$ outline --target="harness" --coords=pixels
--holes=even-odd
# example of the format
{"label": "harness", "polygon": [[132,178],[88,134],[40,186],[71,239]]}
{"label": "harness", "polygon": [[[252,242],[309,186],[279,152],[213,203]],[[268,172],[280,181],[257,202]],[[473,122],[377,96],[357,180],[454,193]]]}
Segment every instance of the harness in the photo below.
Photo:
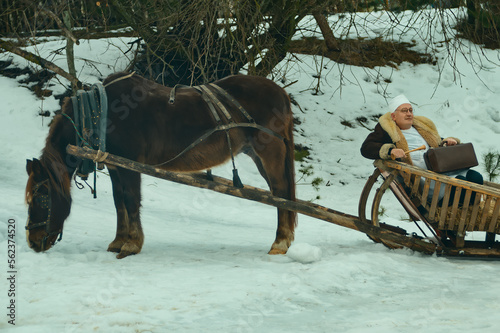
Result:
{"label": "harness", "polygon": [[[45,248],[48,238],[55,235],[60,235],[56,242],[61,241],[63,233],[62,229],[56,231],[50,232],[47,230],[48,228],[51,216],[51,192],[49,184],[49,179],[45,179],[45,180],[34,185],[32,197],[33,202],[37,204],[41,209],[47,210],[47,217],[42,222],[36,223],[31,223],[31,205],[29,206],[28,211],[28,220],[24,230],[28,230],[27,231],[45,226],[46,230],[46,235],[42,240],[42,248]],[[39,189],[44,185],[47,189],[47,194],[39,193]]]}
{"label": "harness", "polygon": [[[107,96],[104,87],[101,83],[97,83],[91,86],[89,90],[78,90],[75,96],[71,97],[74,114],[74,122],[68,115],[64,114],[73,124],[77,133],[76,138],[76,142],[77,146],[86,146],[95,150],[104,155],[106,151],[106,136],[108,107]],[[88,177],[89,173],[96,172],[96,169],[102,170],[104,166],[99,157],[96,161],[86,159],[82,159],[77,168],[77,175],[85,181]],[[93,194],[96,199],[96,177],[94,177],[94,185]]]}
{"label": "harness", "polygon": [[[213,83],[204,85],[191,87],[199,92],[204,101],[208,106],[217,125],[216,127],[207,131],[173,158],[156,166],[161,166],[170,163],[203,141],[214,133],[220,131],[225,131],[233,167],[233,186],[240,188],[244,188],[240,179],[235,165],[234,156],[229,134],[230,129],[243,127],[256,129],[262,131],[279,139],[284,140],[282,136],[267,128],[256,123],[255,121],[238,101],[221,87]],[[233,106],[246,118],[246,122],[240,123],[236,123],[231,115],[220,99],[221,98]],[[182,85],[176,85],[170,93],[169,103],[174,105],[177,88],[190,87]]]}
{"label": "harness", "polygon": [[[86,146],[98,151],[98,158],[94,160],[82,159],[77,169],[78,176],[85,180],[90,172],[96,172],[96,161],[98,170],[104,168],[102,162],[106,156],[106,135],[108,106],[106,93],[104,87],[101,83],[96,83],[87,91],[79,90],[75,96],[71,98],[74,112],[74,122],[68,115],[64,114],[74,125],[77,135],[77,146]],[[234,186],[241,188],[243,187],[236,168],[229,132],[232,128],[253,128],[264,132],[279,139],[284,140],[282,136],[271,130],[254,122],[254,120],[239,102],[222,88],[213,83],[192,87],[199,93],[209,108],[216,123],[216,127],[207,131],[178,154],[170,160],[153,166],[162,166],[172,162],[199,144],[214,133],[220,131],[225,132],[233,166],[233,180]],[[243,115],[246,121],[241,123],[236,123],[228,110],[220,100],[223,99]],[[177,85],[171,90],[169,103],[174,105],[177,89],[190,86]],[[112,85],[115,81],[125,79],[133,75],[133,73],[106,84]],[[94,199],[96,196],[96,177],[94,177]]]}

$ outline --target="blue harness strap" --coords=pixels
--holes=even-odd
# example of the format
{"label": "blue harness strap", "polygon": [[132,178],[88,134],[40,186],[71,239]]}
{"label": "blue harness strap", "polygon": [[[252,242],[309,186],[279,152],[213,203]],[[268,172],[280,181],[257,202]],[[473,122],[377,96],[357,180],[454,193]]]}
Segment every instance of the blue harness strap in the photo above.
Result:
{"label": "blue harness strap", "polygon": [[[77,132],[76,137],[77,146],[85,146],[102,152],[106,152],[106,136],[108,112],[108,105],[106,92],[104,87],[101,83],[97,83],[91,86],[89,90],[81,90],[77,91],[76,95],[71,98],[74,114],[74,124]],[[84,159],[80,164],[77,171],[78,176],[85,180],[87,179],[89,173],[96,171],[96,164],[93,160]],[[97,168],[101,170],[104,166],[99,162]]]}

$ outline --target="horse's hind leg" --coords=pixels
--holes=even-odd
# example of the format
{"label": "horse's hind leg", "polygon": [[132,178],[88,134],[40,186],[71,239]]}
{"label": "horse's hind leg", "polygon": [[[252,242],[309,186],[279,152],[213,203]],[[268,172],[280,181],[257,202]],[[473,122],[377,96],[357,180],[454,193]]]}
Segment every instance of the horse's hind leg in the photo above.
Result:
{"label": "horse's hind leg", "polygon": [[[120,259],[132,254],[136,254],[141,251],[144,239],[140,218],[140,206],[141,196],[140,191],[141,179],[139,173],[133,172],[126,170],[120,169],[116,176],[111,176],[117,179],[113,182],[113,190],[118,219],[117,228],[117,232],[115,240],[110,245],[108,250],[118,252],[117,258]],[[117,180],[117,184],[115,189],[115,182]]]}
{"label": "horse's hind leg", "polygon": [[117,216],[117,227],[115,239],[110,243],[107,250],[111,252],[115,252],[119,253],[123,245],[127,242],[128,238],[129,223],[128,222],[128,216],[124,201],[123,187],[120,181],[120,177],[115,167],[108,166],[110,176],[112,183],[114,203],[115,205]]}
{"label": "horse's hind leg", "polygon": [[[290,200],[295,200],[295,185],[293,171],[293,159],[290,155],[288,144],[280,140],[272,139],[271,142],[266,144],[265,148],[261,147],[255,148],[250,156],[253,158],[261,174],[267,181],[273,195]],[[294,230],[296,222],[296,213],[286,210],[278,208],[278,222],[276,238],[268,254],[285,254],[294,238]]]}

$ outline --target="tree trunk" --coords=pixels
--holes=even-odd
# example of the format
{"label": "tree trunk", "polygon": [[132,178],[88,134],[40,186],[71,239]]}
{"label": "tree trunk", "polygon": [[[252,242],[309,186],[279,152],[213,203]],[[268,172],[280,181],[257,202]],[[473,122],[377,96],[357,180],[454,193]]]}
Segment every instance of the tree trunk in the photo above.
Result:
{"label": "tree trunk", "polygon": [[326,47],[327,45],[328,50],[333,51],[337,51],[340,49],[339,44],[336,38],[335,38],[327,19],[325,15],[324,15],[317,9],[312,12],[313,15],[321,31],[325,41]]}
{"label": "tree trunk", "polygon": [[[69,36],[67,37],[66,54],[69,74],[73,76],[74,77],[76,77],[76,70],[74,60],[74,45],[73,38],[72,40]],[[70,13],[66,10],[63,14],[63,21],[65,26],[67,30],[71,32],[72,26]],[[72,89],[73,95],[75,95],[78,89],[77,85],[74,83],[72,83]]]}
{"label": "tree trunk", "polygon": [[283,1],[267,0],[234,2],[211,0],[159,2],[152,8],[148,2],[140,4],[132,0],[110,0],[111,10],[120,13],[125,21],[143,38],[145,51],[133,70],[164,85],[184,84],[189,85],[201,84],[219,79],[230,74],[237,74],[247,63],[249,73],[262,76],[266,76],[271,73],[277,64],[286,57],[291,39],[296,31],[296,23],[318,5],[315,0],[297,0]]}
{"label": "tree trunk", "polygon": [[308,9],[310,5],[308,1],[270,1],[266,3],[268,7],[265,14],[272,17],[267,35],[271,41],[266,54],[256,68],[256,74],[262,76],[266,76],[270,74],[277,64],[285,58],[287,54],[291,40],[296,30],[297,23],[309,12]]}

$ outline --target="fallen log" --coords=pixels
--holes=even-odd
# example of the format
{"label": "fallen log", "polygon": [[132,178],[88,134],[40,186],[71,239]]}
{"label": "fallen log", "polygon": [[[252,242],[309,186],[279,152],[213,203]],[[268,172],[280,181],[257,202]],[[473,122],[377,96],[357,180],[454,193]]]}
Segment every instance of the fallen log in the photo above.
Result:
{"label": "fallen log", "polygon": [[[446,250],[435,245],[417,238],[408,237],[404,234],[389,230],[366,223],[360,221],[358,217],[342,213],[322,206],[298,199],[294,201],[273,196],[269,191],[246,185],[242,188],[232,187],[232,182],[224,178],[214,176],[214,181],[207,179],[206,174],[200,173],[179,173],[167,171],[156,167],[140,163],[112,154],[108,154],[104,157],[95,150],[68,145],[66,149],[69,154],[82,158],[101,161],[106,164],[112,165],[181,184],[208,189],[221,193],[258,202],[299,213],[365,233],[370,236],[375,237],[404,246],[410,249],[428,254],[446,254]],[[467,249],[461,249],[460,255],[463,254],[467,255]],[[496,251],[495,255],[500,256],[500,252]]]}

